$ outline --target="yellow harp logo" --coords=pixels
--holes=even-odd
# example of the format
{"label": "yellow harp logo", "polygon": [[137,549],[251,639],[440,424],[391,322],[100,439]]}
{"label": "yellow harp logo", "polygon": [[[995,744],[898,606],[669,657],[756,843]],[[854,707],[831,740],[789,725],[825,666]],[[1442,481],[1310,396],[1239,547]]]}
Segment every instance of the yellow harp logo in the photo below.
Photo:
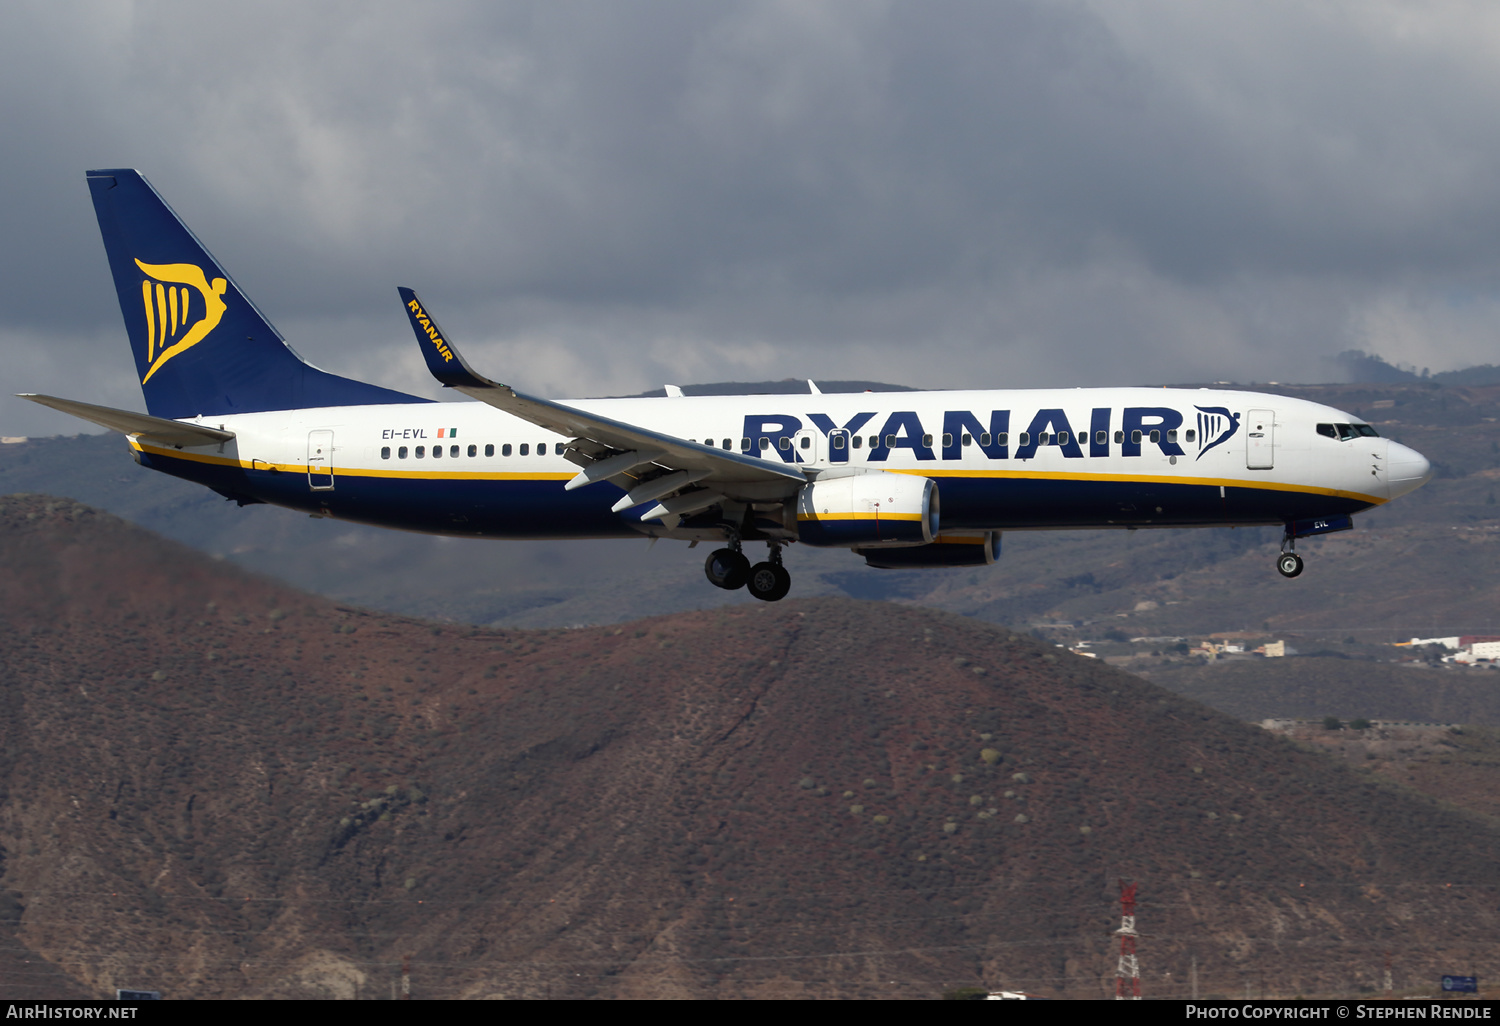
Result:
{"label": "yellow harp logo", "polygon": [[143,263],[138,259],[134,262],[149,278],[142,281],[142,294],[148,338],[148,369],[142,380],[143,385],[168,360],[205,338],[219,323],[226,309],[222,296],[228,285],[222,276],[209,282],[200,266],[182,263],[157,265]]}

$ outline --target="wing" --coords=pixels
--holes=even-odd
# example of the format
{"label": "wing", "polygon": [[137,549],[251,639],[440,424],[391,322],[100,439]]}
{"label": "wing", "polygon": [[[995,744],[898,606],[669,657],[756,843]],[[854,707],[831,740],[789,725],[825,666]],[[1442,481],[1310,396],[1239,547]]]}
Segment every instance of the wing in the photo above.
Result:
{"label": "wing", "polygon": [[573,440],[564,449],[566,457],[584,469],[564,487],[572,489],[603,480],[613,480],[628,492],[613,507],[618,511],[656,499],[661,501],[641,519],[683,515],[709,507],[724,499],[746,502],[778,501],[794,495],[808,480],[800,470],[775,462],[720,449],[578,409],[566,404],[530,396],[473,372],[412,289],[401,287],[399,291],[429,370],[439,382],[516,417]]}

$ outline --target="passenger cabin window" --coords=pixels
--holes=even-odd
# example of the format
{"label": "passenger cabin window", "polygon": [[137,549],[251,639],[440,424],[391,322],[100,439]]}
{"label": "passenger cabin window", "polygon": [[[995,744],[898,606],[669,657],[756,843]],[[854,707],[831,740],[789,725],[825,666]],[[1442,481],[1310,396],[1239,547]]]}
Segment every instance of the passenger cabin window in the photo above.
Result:
{"label": "passenger cabin window", "polygon": [[732,449],[732,440],[729,438],[723,438],[722,441],[722,449],[727,451]]}
{"label": "passenger cabin window", "polygon": [[1161,432],[1157,429],[1150,430],[1150,439],[1151,443],[1159,443],[1161,439]]}
{"label": "passenger cabin window", "polygon": [[424,458],[425,454],[425,446],[417,446],[414,453],[415,457],[419,459]]}
{"label": "passenger cabin window", "polygon": [[1191,443],[1196,440],[1196,433],[1195,429],[1188,429],[1185,433],[1185,438],[1187,442]]}
{"label": "passenger cabin window", "polygon": [[942,437],[942,447],[947,448],[952,447],[953,437],[951,433],[944,433]]}
{"label": "passenger cabin window", "polygon": [[1057,437],[1057,444],[1062,445],[1067,445],[1069,442],[1069,432],[1064,431],[1062,432],[1058,432]]}
{"label": "passenger cabin window", "polygon": [[889,434],[885,436],[885,448],[894,448],[896,444],[896,436],[893,434]]}
{"label": "passenger cabin window", "polygon": [[[457,458],[460,454],[460,447],[457,445],[451,445],[449,452],[450,457]],[[474,454],[472,445],[470,448],[470,455]]]}
{"label": "passenger cabin window", "polygon": [[962,446],[967,447],[972,444],[972,437],[969,433],[965,433],[962,435],[961,442]]}
{"label": "passenger cabin window", "polygon": [[443,457],[443,447],[439,446],[434,446],[432,452],[433,458],[438,459]]}
{"label": "passenger cabin window", "polygon": [[1023,447],[1029,445],[1030,441],[1029,432],[1023,432],[1018,433],[1018,444]]}
{"label": "passenger cabin window", "polygon": [[1107,444],[1108,438],[1108,433],[1104,430],[1099,430],[1095,432],[1094,440],[1095,444],[1102,445]]}
{"label": "passenger cabin window", "polygon": [[857,449],[861,449],[863,442],[863,436],[852,436],[852,448]]}
{"label": "passenger cabin window", "polygon": [[762,436],[759,440],[759,450],[764,451],[769,450],[771,446],[769,437]]}
{"label": "passenger cabin window", "polygon": [[1139,444],[1142,439],[1142,433],[1139,429],[1131,431],[1131,442],[1134,444]]}
{"label": "passenger cabin window", "polygon": [[398,458],[405,460],[408,456],[408,449],[405,445],[398,448]]}
{"label": "passenger cabin window", "polygon": [[474,444],[470,444],[467,449],[467,454],[470,458],[477,456],[477,446]]}
{"label": "passenger cabin window", "polygon": [[[1123,443],[1124,439],[1124,434],[1123,430],[1116,430],[1114,437],[1114,441],[1117,445]],[[1133,433],[1137,436],[1134,440],[1139,441],[1139,431]]]}
{"label": "passenger cabin window", "polygon": [[502,445],[502,456],[507,457],[511,456],[512,452],[512,445],[508,443]]}
{"label": "passenger cabin window", "polygon": [[529,455],[529,443],[519,443],[518,454],[521,456],[525,456]]}
{"label": "passenger cabin window", "polygon": [[1051,438],[1049,433],[1045,432],[1040,432],[1037,437],[1037,441],[1039,446],[1049,445]]}
{"label": "passenger cabin window", "polygon": [[811,438],[805,435],[800,441],[800,446],[802,449],[806,449],[810,448]]}
{"label": "passenger cabin window", "polygon": [[484,454],[487,457],[493,457],[494,455],[495,448],[493,444],[486,444]]}
{"label": "passenger cabin window", "polygon": [[841,434],[835,434],[831,440],[831,447],[836,450],[843,450],[845,447],[845,437]]}
{"label": "passenger cabin window", "polygon": [[389,446],[381,448],[381,458],[388,460],[391,456],[391,450]]}
{"label": "passenger cabin window", "polygon": [[[997,445],[1004,446],[1008,444],[1008,433],[1001,433],[996,436]],[[982,447],[990,444],[991,437],[989,433],[981,433],[979,443]]]}
{"label": "passenger cabin window", "polygon": [[781,436],[778,442],[778,448],[785,450],[789,450],[791,447],[791,442],[790,438],[786,436]]}
{"label": "passenger cabin window", "polygon": [[747,437],[742,437],[740,440],[740,450],[743,452],[749,452],[751,447],[751,439]]}
{"label": "passenger cabin window", "polygon": [[924,434],[922,443],[924,447],[932,447],[933,436],[930,434]]}
{"label": "passenger cabin window", "polygon": [[1177,440],[1177,432],[1174,428],[1167,431],[1167,441],[1174,444]]}

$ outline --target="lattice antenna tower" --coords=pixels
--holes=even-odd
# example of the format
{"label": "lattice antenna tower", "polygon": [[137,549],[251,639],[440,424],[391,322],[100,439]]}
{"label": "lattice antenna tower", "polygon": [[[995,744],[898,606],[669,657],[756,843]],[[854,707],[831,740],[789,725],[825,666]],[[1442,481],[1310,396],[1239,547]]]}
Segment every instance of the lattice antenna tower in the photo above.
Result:
{"label": "lattice antenna tower", "polygon": [[1121,939],[1120,956],[1117,971],[1117,981],[1116,1000],[1141,1000],[1139,968],[1136,953],[1136,943],[1137,935],[1135,922],[1136,884],[1119,881],[1122,911],[1122,926],[1115,932]]}

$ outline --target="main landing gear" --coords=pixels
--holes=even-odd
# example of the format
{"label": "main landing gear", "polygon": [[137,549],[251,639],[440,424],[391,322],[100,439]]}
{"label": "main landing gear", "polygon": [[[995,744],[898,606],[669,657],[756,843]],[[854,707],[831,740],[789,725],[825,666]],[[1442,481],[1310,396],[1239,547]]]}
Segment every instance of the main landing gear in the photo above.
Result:
{"label": "main landing gear", "polygon": [[789,593],[791,582],[790,573],[783,567],[780,546],[772,543],[768,560],[751,566],[748,559],[743,555],[738,538],[732,538],[729,547],[719,549],[710,554],[705,563],[705,573],[710,583],[727,591],[748,586],[751,595],[763,601],[778,601]]}
{"label": "main landing gear", "polygon": [[1294,578],[1301,574],[1304,568],[1304,563],[1301,557],[1295,553],[1295,537],[1288,531],[1282,539],[1282,551],[1277,560],[1277,571],[1286,578]]}

